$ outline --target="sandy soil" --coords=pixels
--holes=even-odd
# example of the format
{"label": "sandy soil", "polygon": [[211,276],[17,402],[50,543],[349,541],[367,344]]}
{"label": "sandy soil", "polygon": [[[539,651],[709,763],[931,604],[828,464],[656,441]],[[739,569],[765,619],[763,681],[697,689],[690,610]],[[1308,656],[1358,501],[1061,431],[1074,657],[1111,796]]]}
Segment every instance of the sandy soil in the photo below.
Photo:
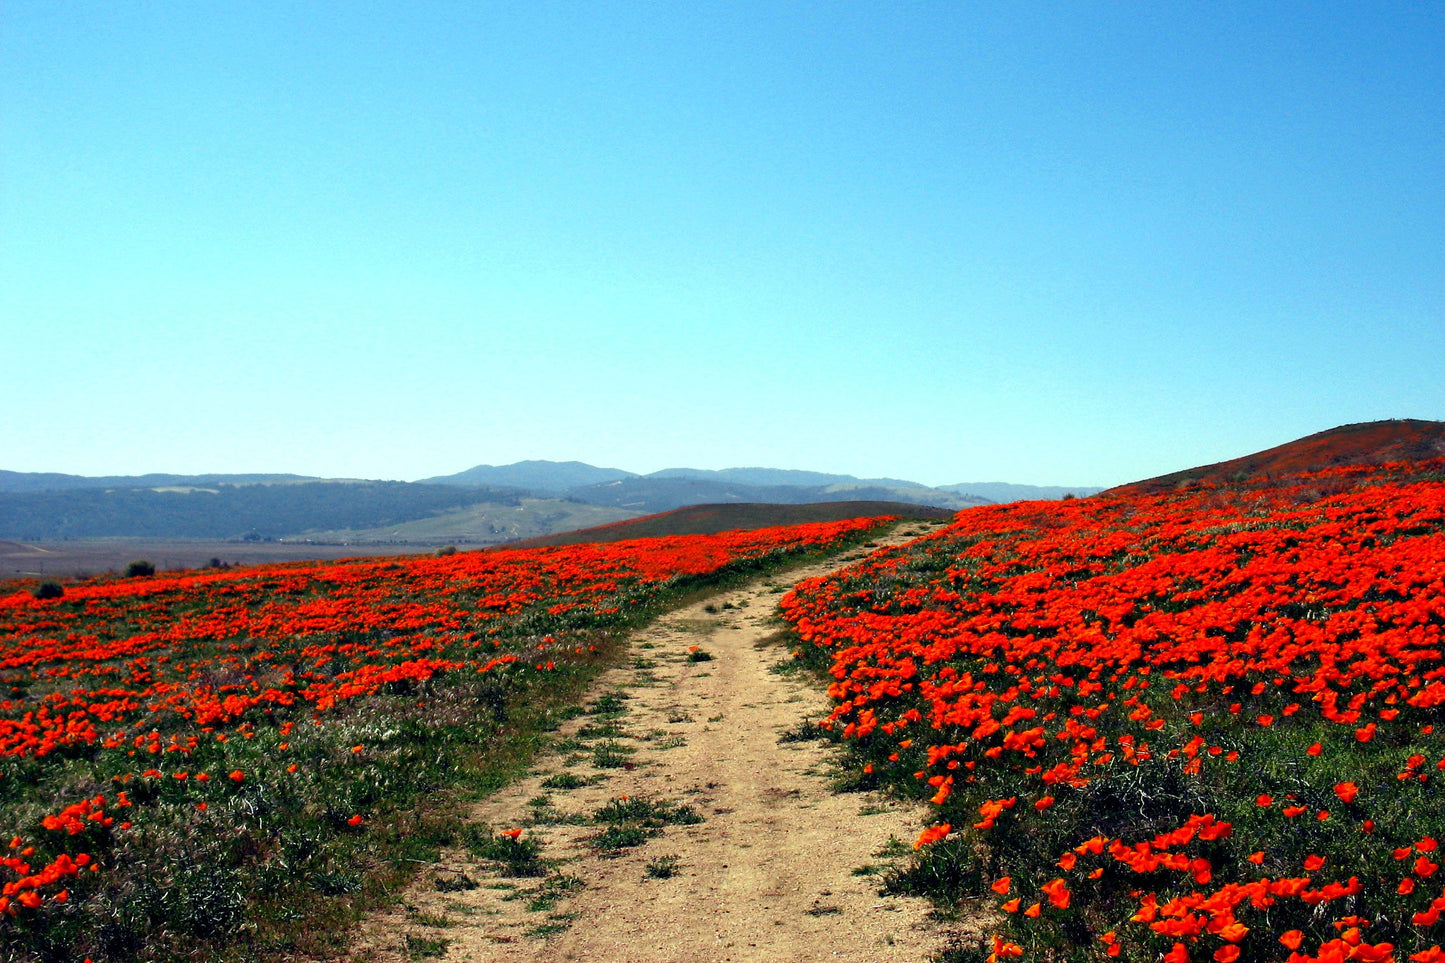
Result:
{"label": "sandy soil", "polygon": [[[774,667],[788,658],[775,615],[776,600],[797,580],[825,572],[868,551],[861,551],[720,594],[656,621],[632,639],[629,665],[604,675],[592,697],[624,692],[624,712],[614,717],[588,713],[565,724],[557,751],[540,759],[531,775],[477,806],[469,818],[498,832],[516,828],[542,843],[541,858],[555,861],[548,878],[509,878],[465,851],[446,852],[441,863],[427,868],[394,911],[367,922],[351,958],[386,963],[429,957],[451,961],[856,961],[923,961],[940,951],[950,936],[921,900],[879,895],[879,873],[920,829],[921,813],[868,794],[833,794],[826,743],[779,739],[826,712],[826,696],[813,684]],[[704,820],[696,825],[668,825],[644,844],[606,855],[596,844],[603,826],[587,817],[623,797],[691,807]],[[626,765],[595,766],[596,746],[604,742],[625,753]],[[566,772],[588,784],[567,790],[543,788],[543,781]],[[887,539],[904,541],[929,527],[915,522]],[[714,656],[697,662],[694,651]]]}

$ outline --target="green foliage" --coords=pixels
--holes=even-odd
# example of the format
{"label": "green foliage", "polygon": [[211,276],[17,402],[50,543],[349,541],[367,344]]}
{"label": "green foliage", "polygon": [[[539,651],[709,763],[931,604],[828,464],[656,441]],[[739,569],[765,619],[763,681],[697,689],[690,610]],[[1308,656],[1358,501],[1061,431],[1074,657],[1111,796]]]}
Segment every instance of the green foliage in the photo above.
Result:
{"label": "green foliage", "polygon": [[434,885],[437,891],[447,893],[473,890],[479,886],[476,880],[461,871],[454,873],[438,873],[434,879]]}
{"label": "green foliage", "polygon": [[549,911],[555,907],[556,903],[569,894],[585,887],[582,879],[561,873],[556,873],[546,877],[538,887],[531,892],[527,910],[534,912],[542,912]]}
{"label": "green foliage", "polygon": [[636,825],[608,825],[593,840],[593,844],[606,854],[614,854],[623,849],[642,845],[650,838],[660,834],[660,829],[652,828],[651,829]]}
{"label": "green foliage", "polygon": [[641,797],[614,800],[596,811],[593,817],[596,822],[617,825],[633,823],[650,828],[658,828],[669,824],[682,825],[693,825],[701,823],[702,819],[690,805],[674,805]]}
{"label": "green foliage", "polygon": [[645,869],[645,877],[655,879],[668,879],[677,875],[680,870],[680,858],[675,855],[667,855],[654,858],[647,863]]}
{"label": "green foliage", "polygon": [[[275,709],[233,728],[206,729],[188,746],[186,720],[157,713],[141,733],[157,728],[155,747],[126,754],[133,732],[112,752],[81,744],[40,758],[6,757],[0,782],[0,807],[20,833],[94,857],[101,871],[75,879],[64,904],[47,904],[21,927],[0,917],[0,960],[28,963],[90,959],[111,962],[200,958],[222,962],[345,957],[345,937],[363,912],[393,903],[398,889],[446,847],[463,845],[511,876],[549,880],[551,871],[531,838],[463,831],[460,816],[469,802],[518,776],[603,670],[619,660],[621,632],[689,596],[739,578],[735,569],[709,577],[687,577],[622,600],[611,631],[586,631],[556,615],[553,623],[568,627],[568,655],[551,670],[439,675],[427,680],[402,679],[318,717],[309,703]],[[298,665],[267,664],[264,650],[250,639],[198,643],[197,662],[216,656],[218,693],[245,674],[296,673]],[[599,846],[637,845],[662,827],[701,820],[688,806],[658,806],[604,827]],[[511,637],[530,650],[543,639],[521,621],[424,637],[438,659]],[[41,821],[69,803],[103,794],[115,825],[87,824],[79,836],[45,838]],[[590,706],[599,737],[626,708],[624,694],[608,693]],[[598,765],[626,766],[632,748],[605,736],[592,747]],[[12,698],[38,683],[25,672],[3,679]],[[431,880],[443,892],[476,885],[462,873]],[[139,677],[154,667],[128,656],[116,665]],[[284,590],[301,598],[324,597],[313,582]],[[371,644],[376,640],[340,634],[326,644]],[[123,790],[137,809],[113,808]],[[550,789],[576,786],[564,773]],[[334,663],[310,667],[315,673],[335,673]],[[760,564],[775,565],[791,558],[780,554]]]}
{"label": "green foliage", "polygon": [[547,874],[547,866],[540,858],[540,844],[530,836],[524,839],[506,834],[494,835],[486,827],[468,826],[463,837],[467,848],[473,855],[491,862],[500,875],[508,877],[539,877]]}
{"label": "green foliage", "polygon": [[564,772],[553,775],[541,783],[542,788],[554,790],[569,790],[583,787],[588,784],[587,780],[572,773]]}
{"label": "green foliage", "polygon": [[624,702],[631,697],[626,692],[611,692],[598,697],[588,711],[597,716],[617,716],[623,714],[626,710]]}
{"label": "green foliage", "polygon": [[629,765],[628,757],[637,750],[610,739],[599,742],[593,747],[592,756],[593,765],[599,768],[620,768]]}
{"label": "green foliage", "polygon": [[428,938],[409,934],[405,938],[405,948],[409,959],[416,960],[445,957],[450,940]]}
{"label": "green foliage", "polygon": [[150,562],[146,560],[134,560],[127,565],[124,571],[124,576],[129,578],[138,577],[146,577],[154,575],[155,571],[155,566]]}

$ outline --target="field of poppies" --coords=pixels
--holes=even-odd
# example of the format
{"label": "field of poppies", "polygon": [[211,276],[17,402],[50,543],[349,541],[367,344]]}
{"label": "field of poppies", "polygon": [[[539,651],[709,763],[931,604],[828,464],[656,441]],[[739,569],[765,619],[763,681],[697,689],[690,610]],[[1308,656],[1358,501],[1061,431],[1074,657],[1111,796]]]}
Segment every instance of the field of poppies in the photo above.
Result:
{"label": "field of poppies", "polygon": [[1302,961],[1444,960],[1445,811],[1436,792],[1445,777],[1445,461],[1348,468],[1171,491],[972,509],[939,533],[800,586],[782,604],[800,639],[797,656],[830,675],[834,710],[822,724],[844,743],[854,781],[928,800],[934,818],[917,839],[915,859],[887,882],[989,920],[984,945],[956,953],[959,959]]}
{"label": "field of poppies", "polygon": [[71,584],[59,594],[13,583],[0,603],[0,955],[9,960],[243,959],[328,950],[327,938],[361,905],[387,898],[409,871],[452,841],[456,800],[502,783],[573,706],[588,681],[616,650],[620,633],[696,588],[864,536],[884,520],[867,519],[735,532],[549,548],[221,569]]}

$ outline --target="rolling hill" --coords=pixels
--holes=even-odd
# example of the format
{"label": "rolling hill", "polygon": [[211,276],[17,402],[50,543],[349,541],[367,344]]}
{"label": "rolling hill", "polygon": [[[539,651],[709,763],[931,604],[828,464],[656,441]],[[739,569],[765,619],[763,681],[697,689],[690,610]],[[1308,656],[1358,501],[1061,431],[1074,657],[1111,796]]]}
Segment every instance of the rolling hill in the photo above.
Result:
{"label": "rolling hill", "polygon": [[20,472],[0,470],[0,493],[47,492],[87,489],[146,489],[172,487],[197,488],[213,488],[220,485],[288,484],[321,481],[316,477],[287,474],[211,474],[199,475],[149,474],[137,476],[85,476],[48,472]]}
{"label": "rolling hill", "polygon": [[647,515],[691,505],[726,503],[761,503],[794,504],[842,501],[887,501],[929,505],[954,511],[988,502],[984,499],[946,492],[923,486],[886,486],[863,483],[819,486],[779,485],[751,485],[704,478],[644,476],[623,479],[566,491],[566,497],[592,504],[623,508]]}
{"label": "rolling hill", "polygon": [[1317,470],[1338,466],[1445,457],[1445,422],[1408,419],[1397,419],[1345,425],[1317,433],[1256,453],[1225,461],[1179,471],[1109,489],[1105,494],[1129,494],[1158,492],[1200,484],[1224,484],[1241,480]]}
{"label": "rolling hill", "polygon": [[524,493],[515,490],[467,488],[397,482],[315,482],[283,484],[219,485],[213,488],[73,488],[61,491],[0,493],[0,538],[28,541],[107,537],[235,539],[272,539],[297,536],[316,531],[380,528],[428,518],[482,502],[520,510]]}
{"label": "rolling hill", "polygon": [[577,461],[559,462],[543,460],[528,460],[502,466],[481,465],[450,475],[422,479],[419,483],[468,486],[498,486],[519,488],[541,493],[560,493],[571,489],[613,481],[618,479],[637,477],[635,473],[609,468],[601,468]]}
{"label": "rolling hill", "polygon": [[648,537],[711,534],[726,531],[890,515],[911,519],[948,520],[955,514],[945,509],[906,503],[869,501],[841,501],[803,504],[718,504],[696,505],[596,527],[533,538],[506,544],[506,549],[573,544],[588,542],[609,542]]}
{"label": "rolling hill", "polygon": [[1099,486],[1044,486],[998,482],[977,482],[938,486],[943,491],[980,497],[999,504],[1029,500],[1056,500],[1071,494],[1080,497],[1091,495],[1103,490]]}
{"label": "rolling hill", "polygon": [[887,502],[927,506],[950,512],[996,500],[1056,497],[1066,491],[1028,486],[982,486],[990,495],[963,485],[936,488],[897,478],[859,478],[850,475],[759,467],[716,469],[669,468],[647,475],[582,463],[534,460],[499,466],[482,464],[455,474],[414,482],[319,478],[292,474],[160,474],[88,477],[58,473],[0,471],[0,538],[32,542],[116,538],[309,541],[314,543],[392,545],[491,544],[574,530],[696,505]]}
{"label": "rolling hill", "polygon": [[964,483],[936,487],[898,478],[862,478],[843,474],[760,467],[741,467],[712,470],[678,467],[643,474],[575,462],[532,460],[502,466],[480,465],[456,474],[423,479],[423,483],[461,485],[481,484],[513,486],[601,505],[652,513],[703,502],[749,502],[796,503],[844,500],[886,500],[958,509],[984,503],[1058,498],[1067,493],[1082,495],[1098,492],[1099,487],[1014,485],[1006,483]]}

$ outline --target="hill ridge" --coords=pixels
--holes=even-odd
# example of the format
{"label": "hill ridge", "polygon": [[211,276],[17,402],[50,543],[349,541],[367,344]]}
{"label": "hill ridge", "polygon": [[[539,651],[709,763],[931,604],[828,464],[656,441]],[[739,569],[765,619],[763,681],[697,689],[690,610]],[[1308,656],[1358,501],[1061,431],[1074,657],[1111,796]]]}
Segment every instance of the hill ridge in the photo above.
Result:
{"label": "hill ridge", "polygon": [[1221,484],[1253,477],[1300,473],[1347,465],[1426,460],[1445,456],[1445,422],[1414,419],[1388,419],[1376,421],[1345,424],[1240,457],[1165,474],[1108,489],[1104,494],[1117,495],[1161,492],[1197,484]]}

